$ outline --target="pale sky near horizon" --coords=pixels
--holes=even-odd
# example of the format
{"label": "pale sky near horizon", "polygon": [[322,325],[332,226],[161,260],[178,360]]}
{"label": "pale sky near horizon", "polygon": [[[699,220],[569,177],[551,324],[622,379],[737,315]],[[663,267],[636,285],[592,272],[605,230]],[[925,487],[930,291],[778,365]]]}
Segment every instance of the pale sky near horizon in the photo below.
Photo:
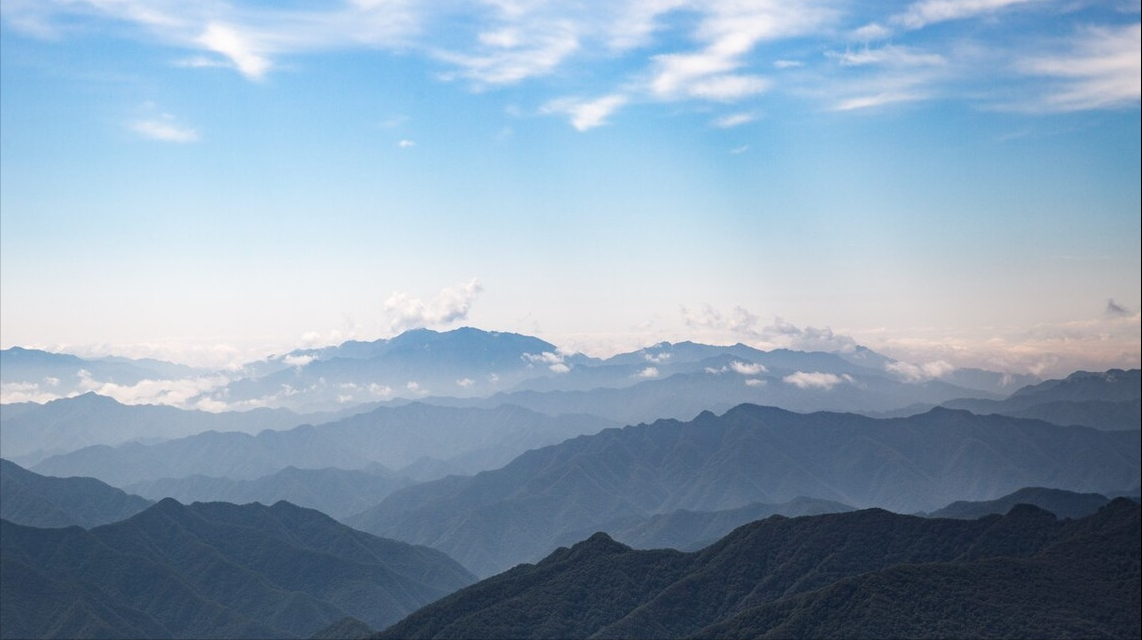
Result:
{"label": "pale sky near horizon", "polygon": [[299,347],[390,336],[406,328],[469,326],[537,335],[566,349],[604,355],[666,339],[830,349],[858,343],[904,360],[1056,375],[1080,368],[1138,367],[1142,352],[1142,227],[1140,223],[1140,3],[1060,0],[921,0],[914,2],[706,0],[416,2],[396,0],[258,2],[147,0],[4,0],[0,19],[0,345],[156,357],[217,367]]}

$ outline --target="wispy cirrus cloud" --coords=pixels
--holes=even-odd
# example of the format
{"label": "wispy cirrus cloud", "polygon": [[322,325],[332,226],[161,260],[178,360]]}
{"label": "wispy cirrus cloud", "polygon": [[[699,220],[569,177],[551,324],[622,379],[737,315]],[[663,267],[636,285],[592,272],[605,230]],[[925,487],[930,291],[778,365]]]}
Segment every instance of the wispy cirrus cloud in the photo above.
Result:
{"label": "wispy cirrus cloud", "polygon": [[1115,27],[1085,26],[1065,42],[1062,51],[1026,57],[1020,60],[1015,67],[1024,74],[1052,79],[1038,98],[1025,106],[1032,110],[1057,111],[1075,111],[1136,106],[1142,96],[1142,23]]}
{"label": "wispy cirrus cloud", "polygon": [[954,20],[961,20],[993,13],[1019,5],[1047,2],[1051,0],[921,0],[910,5],[902,12],[894,15],[889,19],[890,23],[906,29],[921,29],[932,24]]}
{"label": "wispy cirrus cloud", "polygon": [[169,113],[136,120],[128,124],[129,128],[138,134],[148,139],[162,142],[189,143],[199,141],[200,135],[197,129],[181,124]]}
{"label": "wispy cirrus cloud", "polygon": [[158,41],[174,47],[201,52],[195,56],[178,60],[174,65],[196,68],[231,67],[250,80],[262,80],[274,66],[273,58],[277,56],[326,50],[386,47],[396,49],[408,44],[412,35],[418,33],[419,17],[407,0],[357,0],[302,9],[237,1],[181,2],[174,0],[14,0],[3,5],[4,18],[16,27],[39,37],[60,39],[72,31],[77,20],[86,20],[88,29],[102,20],[108,31],[142,40]]}
{"label": "wispy cirrus cloud", "polygon": [[606,96],[592,100],[584,100],[563,98],[548,103],[541,109],[541,113],[560,113],[569,115],[572,126],[579,131],[586,131],[607,124],[608,117],[628,102],[628,98],[624,95],[616,94]]}
{"label": "wispy cirrus cloud", "polygon": [[[228,68],[255,83],[297,66],[288,59],[333,51],[359,51],[418,56],[438,66],[431,75],[484,93],[530,81],[539,91],[524,111],[565,115],[573,128],[586,133],[607,124],[619,110],[634,105],[677,104],[700,113],[706,103],[735,104],[735,112],[707,122],[722,129],[744,124],[770,96],[797,97],[809,108],[851,112],[951,97],[975,105],[1048,113],[1117,108],[1139,102],[1138,25],[1135,6],[1116,13],[1089,5],[1062,6],[1053,0],[920,0],[901,7],[872,2],[829,0],[629,0],[587,5],[546,0],[505,0],[476,3],[417,3],[406,0],[369,0],[281,5],[233,0],[188,3],[171,0],[10,0],[1,7],[6,23],[37,37],[66,38],[79,28],[166,46],[163,56],[188,69]],[[140,120],[136,130],[155,139],[188,142],[197,135],[195,129],[157,120]],[[1028,16],[1076,25],[1073,37],[1059,39],[1020,30]],[[1022,81],[1025,99],[1012,99],[1012,78]],[[953,31],[932,38],[933,25],[944,25]],[[987,29],[987,39],[974,34],[976,26]]]}
{"label": "wispy cirrus cloud", "polygon": [[580,47],[574,23],[567,20],[555,20],[547,23],[505,26],[479,33],[475,50],[466,51],[440,50],[435,52],[435,58],[457,67],[457,71],[443,74],[444,79],[464,78],[472,81],[476,86],[513,84],[529,78],[547,75]]}
{"label": "wispy cirrus cloud", "polygon": [[721,128],[731,128],[740,126],[754,121],[758,118],[756,114],[749,112],[739,112],[720,117],[714,120],[711,124],[716,127]]}
{"label": "wispy cirrus cloud", "polygon": [[651,76],[647,84],[652,96],[666,100],[693,98],[720,101],[734,101],[764,92],[771,87],[771,81],[760,74],[743,70],[752,66],[747,59],[761,43],[799,36],[818,31],[834,18],[834,11],[822,2],[787,3],[762,0],[755,2],[715,2],[707,4],[692,37],[701,45],[695,50],[671,52],[653,55]]}

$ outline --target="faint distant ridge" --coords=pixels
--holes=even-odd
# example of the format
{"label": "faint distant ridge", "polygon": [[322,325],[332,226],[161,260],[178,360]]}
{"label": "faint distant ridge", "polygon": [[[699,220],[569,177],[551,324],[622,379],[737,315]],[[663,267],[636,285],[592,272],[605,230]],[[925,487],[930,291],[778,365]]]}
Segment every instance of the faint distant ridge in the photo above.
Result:
{"label": "faint distant ridge", "polygon": [[808,352],[779,349],[764,351],[742,344],[715,346],[691,342],[661,343],[605,359],[561,352],[555,345],[532,336],[464,327],[450,331],[412,330],[391,338],[369,342],[349,341],[336,346],[297,350],[246,365],[243,377],[195,399],[288,407],[298,411],[333,410],[346,404],[420,400],[457,406],[516,404],[554,415],[565,413],[590,413],[628,423],[664,417],[689,418],[704,409],[723,411],[744,401],[801,410],[889,410],[920,402],[933,404],[960,397],[998,398],[1034,378],[972,369],[953,370],[937,379],[900,374],[899,363],[862,347],[843,352]]}
{"label": "faint distant ridge", "polygon": [[[716,511],[699,511],[682,509],[646,517],[631,516],[618,519],[597,527],[618,541],[638,549],[670,548],[685,551],[697,550],[714,542],[736,528],[746,523],[776,515],[791,517],[853,511],[853,507],[834,501],[799,497],[781,504],[754,503],[741,507]],[[557,544],[570,544],[590,534],[581,531],[571,533],[556,541]]]}
{"label": "faint distant ridge", "polygon": [[99,445],[48,458],[33,466],[34,471],[48,475],[82,475],[95,477],[117,486],[193,475],[250,480],[278,472],[291,466],[301,469],[365,469],[377,463],[397,472],[433,456],[450,473],[471,473],[501,466],[526,450],[558,442],[583,433],[594,433],[615,423],[591,416],[549,416],[515,406],[501,406],[491,409],[441,407],[414,403],[398,406],[386,406],[321,425],[305,425],[281,431],[266,430],[256,434],[209,431],[192,436],[148,445],[129,443],[113,447]]}
{"label": "faint distant ridge", "polygon": [[398,490],[372,509],[346,521],[374,534],[429,545],[446,552],[479,575],[490,575],[522,561],[535,561],[570,536],[592,527],[598,529],[625,518],[644,518],[681,509],[715,511],[739,508],[755,502],[777,505],[805,495],[858,507],[879,506],[901,512],[928,511],[961,499],[989,499],[1024,487],[1050,484],[1078,492],[1118,490],[1136,485],[1142,473],[1142,431],[1103,432],[1089,428],[1060,426],[1038,421],[944,409],[900,419],[873,419],[858,415],[821,412],[804,415],[770,407],[742,405],[720,416],[705,412],[689,423],[671,420],[607,430],[528,452],[501,468],[465,478],[448,478]]}
{"label": "faint distant ridge", "polygon": [[1091,515],[1110,502],[1110,498],[1098,493],[1078,493],[1064,490],[1039,487],[1027,487],[993,500],[981,501],[956,501],[941,509],[928,513],[926,517],[941,518],[973,519],[989,515],[1006,513],[1017,504],[1030,504],[1050,512],[1061,518],[1079,518]]}
{"label": "faint distant ridge", "polygon": [[195,502],[228,502],[238,504],[257,502],[271,504],[284,500],[302,507],[316,509],[337,519],[353,515],[371,507],[396,490],[413,484],[413,480],[385,470],[379,465],[363,470],[352,470],[332,468],[302,469],[292,466],[262,477],[245,480],[197,475],[181,478],[164,478],[127,485],[124,489],[153,500],[171,497],[186,505]]}
{"label": "faint distant ridge", "polygon": [[636,551],[600,532],[569,548],[559,548],[538,563],[521,565],[432,603],[374,638],[460,638],[483,637],[556,638],[629,638],[1012,637],[1136,637],[1139,631],[1138,586],[1140,507],[1121,498],[1084,519],[1059,521],[1050,513],[1024,504],[1005,515],[974,520],[928,519],[873,510],[797,518],[773,517],[743,526],[698,553],[662,550]]}
{"label": "faint distant ridge", "polygon": [[1142,370],[1136,369],[1127,370],[1113,369],[1103,372],[1092,372],[1082,371],[1076,372],[1062,379],[1050,380],[1025,387],[1015,392],[1007,400],[1011,402],[1025,402],[1032,404],[1040,401],[1045,398],[1055,401],[1061,400],[1076,401],[1092,400],[1117,401],[1133,400],[1142,395]]}
{"label": "faint distant ridge", "polygon": [[125,519],[142,511],[153,504],[150,500],[127,493],[93,478],[73,477],[66,478],[46,477],[27,470],[8,460],[0,459],[0,518],[19,524],[37,527],[58,527],[77,526],[89,528]]}
{"label": "faint distant ridge", "polygon": [[1065,378],[1046,381],[1019,389],[1003,400],[959,399],[942,403],[947,408],[963,409],[982,414],[992,413],[1045,420],[1057,424],[1075,424],[1109,430],[1139,429],[1142,424],[1142,370],[1112,369],[1104,372],[1076,372]]}
{"label": "faint distant ridge", "polygon": [[53,389],[66,396],[85,378],[130,385],[146,379],[156,380],[189,377],[204,373],[204,371],[183,365],[152,359],[134,359],[119,357],[83,358],[70,354],[18,347],[0,350],[0,379],[5,383],[23,383],[40,384]]}
{"label": "faint distant ridge", "polygon": [[42,405],[31,403],[5,406],[0,413],[0,443],[6,456],[34,465],[47,456],[74,451],[92,445],[116,445],[138,439],[153,441],[183,437],[207,431],[237,431],[254,434],[266,429],[282,429],[297,426],[307,421],[320,422],[324,416],[301,416],[287,409],[258,408],[242,412],[213,413],[161,405],[126,405],[108,397],[88,392],[78,396],[53,400]]}
{"label": "faint distant ridge", "polygon": [[348,528],[320,513],[281,502],[272,506],[201,503],[185,506],[167,498],[126,521],[91,529],[40,529],[0,521],[0,551],[5,573],[0,589],[3,605],[0,633],[3,637],[77,638],[82,637],[194,637],[273,638],[306,637],[350,615],[377,629],[391,623],[420,607],[472,582],[472,576],[441,552],[374,537]]}

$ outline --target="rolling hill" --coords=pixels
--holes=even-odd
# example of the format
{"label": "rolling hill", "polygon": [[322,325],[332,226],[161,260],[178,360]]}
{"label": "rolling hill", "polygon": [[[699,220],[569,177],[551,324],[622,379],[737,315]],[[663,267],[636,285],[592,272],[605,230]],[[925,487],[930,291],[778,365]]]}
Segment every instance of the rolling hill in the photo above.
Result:
{"label": "rolling hill", "polygon": [[47,477],[31,472],[8,460],[0,459],[0,518],[22,525],[48,528],[74,526],[89,528],[125,519],[148,508],[153,502],[137,495],[132,495],[93,478],[72,477],[68,478]]}
{"label": "rolling hill", "polygon": [[1119,499],[1080,521],[1059,521],[1050,513],[1023,504],[1007,514],[973,521],[917,518],[876,510],[795,518],[773,517],[746,525],[698,553],[663,550],[636,551],[600,533],[570,548],[559,548],[536,565],[522,565],[469,587],[428,606],[373,637],[378,638],[606,638],[1039,637],[1136,637],[1140,629],[1139,597],[1140,507]]}
{"label": "rolling hill", "polygon": [[0,635],[6,638],[146,637],[151,638],[304,638],[350,615],[378,629],[471,582],[472,576],[441,552],[374,537],[345,527],[317,512],[281,502],[271,506],[198,503],[186,507],[169,498],[124,521],[85,531],[79,528],[41,529],[0,521],[0,559],[4,566],[0,586]]}
{"label": "rolling hill", "polygon": [[280,471],[252,480],[239,480],[198,475],[181,478],[166,478],[127,485],[125,490],[152,500],[159,500],[170,497],[184,504],[196,502],[228,502],[238,504],[257,502],[269,505],[283,500],[302,507],[316,509],[338,519],[356,514],[374,505],[396,490],[413,484],[412,480],[371,468],[367,471],[330,468],[318,469],[302,469],[288,467]]}

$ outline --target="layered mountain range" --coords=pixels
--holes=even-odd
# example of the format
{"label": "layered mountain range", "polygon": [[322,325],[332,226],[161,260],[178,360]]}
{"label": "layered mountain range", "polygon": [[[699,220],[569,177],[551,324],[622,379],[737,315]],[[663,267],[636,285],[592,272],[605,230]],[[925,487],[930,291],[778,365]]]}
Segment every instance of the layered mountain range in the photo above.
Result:
{"label": "layered mountain range", "polygon": [[1142,530],[1139,505],[1120,498],[1084,519],[1061,521],[1048,512],[1024,504],[1004,515],[972,520],[927,519],[875,510],[795,518],[774,517],[743,526],[700,552],[633,550],[601,532],[571,547],[557,549],[539,563],[521,565],[444,598],[375,636],[381,638],[650,638],[997,637],[1088,637],[1133,638],[1139,634],[1139,536]]}
{"label": "layered mountain range", "polygon": [[[565,353],[537,337],[464,328],[445,332],[414,330],[389,339],[289,352],[225,372],[209,372],[152,360],[95,359],[24,349],[0,351],[0,516],[3,520],[1,637],[361,637],[413,614],[385,637],[595,637],[1040,636],[1129,636],[1138,630],[1137,513],[1113,497],[1142,494],[1142,395],[1139,371],[1077,372],[1059,381],[942,366],[914,367],[857,346],[833,352],[765,351],[741,344],[663,343],[604,359]],[[1117,547],[1131,530],[1135,556]],[[137,404],[145,396],[185,407]],[[446,597],[481,576],[490,580]]]}
{"label": "layered mountain range", "polygon": [[166,478],[183,478],[195,475],[251,480],[292,467],[311,469],[334,467],[342,469],[403,470],[415,478],[437,477],[451,473],[470,473],[501,466],[525,451],[612,426],[614,422],[587,415],[552,416],[505,404],[492,409],[442,407],[415,403],[393,407],[384,407],[321,425],[305,425],[282,431],[266,430],[256,434],[210,431],[193,436],[151,444],[130,443],[114,446],[98,445],[47,458],[31,468],[41,474],[65,476],[93,476],[118,487]]}
{"label": "layered mountain range", "polygon": [[753,502],[780,503],[804,496],[831,500],[856,507],[876,506],[902,512],[930,511],[956,500],[993,499],[1025,486],[1050,486],[1076,491],[1122,491],[1137,487],[1142,473],[1142,432],[1058,426],[1039,421],[940,409],[907,418],[878,420],[852,414],[801,414],[745,404],[719,417],[707,412],[690,422],[665,421],[605,431],[525,453],[501,469],[417,485],[394,493],[372,509],[345,521],[375,534],[432,546],[448,553],[479,575],[488,576],[520,562],[539,560],[571,533],[630,516],[644,517],[684,509],[720,510],[741,507]]}

